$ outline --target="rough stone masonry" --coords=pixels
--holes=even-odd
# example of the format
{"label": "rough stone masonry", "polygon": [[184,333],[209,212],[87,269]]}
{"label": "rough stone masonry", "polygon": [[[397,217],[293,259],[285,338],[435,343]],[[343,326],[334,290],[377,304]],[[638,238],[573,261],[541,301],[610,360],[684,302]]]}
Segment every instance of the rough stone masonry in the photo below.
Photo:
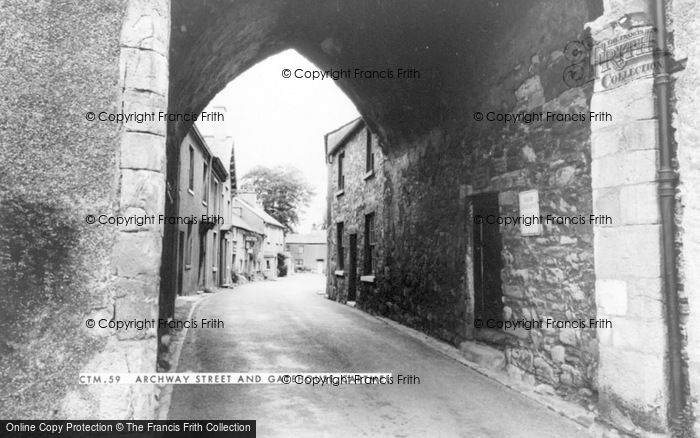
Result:
{"label": "rough stone masonry", "polygon": [[[421,79],[406,81],[355,78],[337,81],[382,141],[386,157],[385,174],[381,277],[365,307],[454,343],[472,337],[473,273],[470,269],[470,195],[498,190],[500,214],[518,214],[517,192],[538,189],[542,212],[560,215],[598,213],[621,219],[609,226],[546,226],[540,236],[524,237],[515,229],[502,230],[504,317],[609,318],[614,321],[613,331],[530,330],[509,332],[503,343],[511,375],[544,383],[566,396],[600,399],[598,407],[609,421],[630,429],[665,430],[666,391],[657,221],[654,205],[656,152],[652,85],[648,79],[605,91],[586,85],[570,87],[561,78],[567,63],[566,43],[585,39],[584,24],[604,15],[592,38],[607,39],[603,25],[647,9],[648,2],[636,0],[538,2],[529,0],[497,2],[412,2],[399,8],[368,0],[340,4],[173,1],[63,2],[60,8],[11,0],[1,4],[0,29],[5,36],[0,49],[0,74],[6,90],[0,103],[0,145],[4,154],[0,171],[0,247],[1,329],[2,411],[14,417],[150,418],[155,389],[80,387],[72,377],[79,371],[154,371],[157,343],[153,332],[125,339],[111,332],[88,331],[83,324],[88,317],[153,318],[157,312],[161,266],[167,270],[172,239],[166,226],[129,234],[112,228],[88,227],[83,218],[96,211],[111,214],[162,214],[169,182],[177,180],[173,152],[190,126],[185,122],[143,124],[137,129],[84,121],[86,111],[198,113],[228,82],[261,59],[287,48],[296,49],[323,70],[367,65],[376,69],[400,66],[421,71]],[[677,59],[688,58],[686,69],[675,74],[674,124],[680,182],[678,194],[678,242],[691,413],[697,412],[699,346],[698,275],[694,266],[699,248],[697,153],[698,12],[691,0],[667,1]],[[582,111],[611,112],[612,125],[573,122],[500,125],[474,119],[475,112]],[[399,17],[413,27],[385,26]]]}

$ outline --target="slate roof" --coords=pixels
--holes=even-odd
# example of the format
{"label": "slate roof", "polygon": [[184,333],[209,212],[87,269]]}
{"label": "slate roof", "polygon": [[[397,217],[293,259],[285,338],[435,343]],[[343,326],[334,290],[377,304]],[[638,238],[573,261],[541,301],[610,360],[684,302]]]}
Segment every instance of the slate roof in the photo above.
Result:
{"label": "slate roof", "polygon": [[282,228],[286,227],[278,221],[273,217],[263,210],[263,209],[251,204],[240,198],[237,198],[238,201],[247,208],[262,219],[265,223]]}
{"label": "slate roof", "polygon": [[358,118],[325,135],[326,147],[327,155],[331,155],[335,153],[337,149],[343,145],[357,130],[364,126],[364,122],[362,118]]}
{"label": "slate roof", "polygon": [[327,238],[325,232],[319,233],[297,234],[291,234],[287,235],[286,240],[287,244],[327,244]]}
{"label": "slate roof", "polygon": [[240,217],[234,214],[232,216],[232,226],[261,234],[265,234],[259,230],[256,230],[253,226],[249,224],[244,220]]}

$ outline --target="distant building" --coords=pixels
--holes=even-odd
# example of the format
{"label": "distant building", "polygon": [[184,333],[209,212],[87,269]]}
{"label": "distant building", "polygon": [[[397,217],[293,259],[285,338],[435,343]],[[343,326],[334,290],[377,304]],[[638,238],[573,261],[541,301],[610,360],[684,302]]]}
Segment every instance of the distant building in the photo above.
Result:
{"label": "distant building", "polygon": [[193,125],[180,146],[180,156],[179,181],[177,194],[179,198],[177,219],[178,223],[176,285],[177,295],[187,295],[199,290],[224,284],[230,282],[229,267],[230,239],[226,236],[230,214],[227,200],[229,196],[226,182],[228,174],[220,159],[213,155],[197,128]]}
{"label": "distant building", "polygon": [[314,272],[322,274],[326,274],[327,248],[328,250],[326,230],[307,234],[290,234],[286,236],[286,250],[290,254],[291,262],[294,272]]}
{"label": "distant building", "polygon": [[258,260],[262,265],[260,270],[265,277],[270,278],[276,278],[278,271],[278,255],[284,254],[285,226],[265,211],[254,193],[239,193],[234,199],[234,209],[240,208],[241,214],[241,218],[255,230],[259,234],[264,235],[264,241],[262,245],[262,260]]}
{"label": "distant building", "polygon": [[242,217],[242,211],[243,207],[235,206],[232,210],[232,247],[233,251],[232,258],[232,269],[234,274],[238,276],[243,276],[249,280],[253,278],[256,273],[260,273],[263,261],[262,252],[264,241],[264,229],[257,229],[253,226],[247,223]]}
{"label": "distant building", "polygon": [[[233,139],[230,126],[221,120],[211,120],[199,119],[195,124],[211,153],[228,169],[229,177],[221,187],[221,195],[220,204],[223,211],[224,223],[219,234],[219,246],[218,253],[222,264],[217,267],[217,277],[216,285],[221,286],[230,285],[233,281],[232,275],[234,267],[234,256],[233,241],[236,232],[232,223],[232,200],[237,188],[234,154]],[[215,98],[210,104],[211,112],[221,114],[224,119],[228,113],[224,100]]]}
{"label": "distant building", "polygon": [[383,155],[379,146],[378,137],[370,131],[362,119],[359,118],[325,135],[325,142],[328,176],[328,267],[327,294],[329,298],[342,302],[356,301],[360,307],[375,293],[377,284],[381,279],[383,249],[377,243],[382,241],[383,229],[381,221],[384,209],[384,191]]}

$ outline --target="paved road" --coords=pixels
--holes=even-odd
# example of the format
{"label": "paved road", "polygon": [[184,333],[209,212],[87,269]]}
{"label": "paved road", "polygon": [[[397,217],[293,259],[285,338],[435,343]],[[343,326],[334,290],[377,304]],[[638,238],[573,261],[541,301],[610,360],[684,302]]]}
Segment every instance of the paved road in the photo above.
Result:
{"label": "paved road", "polygon": [[279,280],[251,283],[230,291],[221,292],[206,299],[195,312],[195,318],[221,318],[226,326],[222,329],[189,329],[178,367],[179,372],[383,372],[418,375],[419,385],[358,385],[322,387],[291,385],[175,385],[169,415],[170,419],[256,419],[259,437],[587,437],[579,426],[477,373],[395,328],[357,310],[325,299],[322,294],[323,277],[307,274]]}

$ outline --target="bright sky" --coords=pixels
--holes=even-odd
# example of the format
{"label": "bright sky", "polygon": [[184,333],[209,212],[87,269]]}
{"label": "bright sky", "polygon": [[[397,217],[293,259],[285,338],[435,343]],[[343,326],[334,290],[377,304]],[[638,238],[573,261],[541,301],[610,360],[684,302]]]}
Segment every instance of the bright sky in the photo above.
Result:
{"label": "bright sky", "polygon": [[292,165],[303,172],[317,194],[303,213],[296,232],[309,232],[312,224],[322,224],[325,213],[325,201],[327,177],[324,156],[324,135],[359,116],[353,104],[331,79],[319,80],[288,78],[282,77],[282,69],[289,69],[293,71],[298,68],[313,70],[318,68],[294,50],[288,50],[258,63],[233,81],[212,100],[217,105],[225,105],[228,111],[225,122],[227,131],[233,138],[238,179],[257,165],[272,167],[279,165]]}

